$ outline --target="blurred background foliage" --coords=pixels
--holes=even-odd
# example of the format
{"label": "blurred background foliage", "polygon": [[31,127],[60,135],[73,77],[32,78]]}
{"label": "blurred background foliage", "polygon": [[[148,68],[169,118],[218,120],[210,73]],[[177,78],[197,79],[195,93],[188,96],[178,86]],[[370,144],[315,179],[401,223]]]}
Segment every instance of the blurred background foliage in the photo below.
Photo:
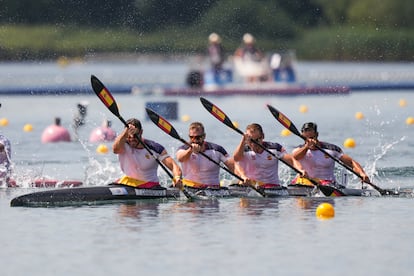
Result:
{"label": "blurred background foliage", "polygon": [[279,52],[294,49],[298,59],[315,60],[369,60],[392,61],[413,61],[414,51],[414,6],[410,0],[241,0],[171,0],[83,0],[0,0],[0,60],[52,59],[61,56],[75,57],[90,54],[128,52],[141,54],[204,54],[208,35],[212,32],[218,33],[222,38],[224,47],[230,55],[239,45],[244,33],[249,32],[255,36],[258,46],[267,52]]}

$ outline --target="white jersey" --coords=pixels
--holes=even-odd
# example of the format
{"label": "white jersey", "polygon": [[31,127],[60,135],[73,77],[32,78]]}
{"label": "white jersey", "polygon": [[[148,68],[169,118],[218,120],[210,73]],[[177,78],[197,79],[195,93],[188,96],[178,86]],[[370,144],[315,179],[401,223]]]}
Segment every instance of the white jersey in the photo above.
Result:
{"label": "white jersey", "polygon": [[[150,182],[159,182],[157,171],[159,165],[153,156],[144,148],[141,149],[133,148],[128,144],[125,144],[125,152],[117,155],[118,157],[122,171],[128,176],[140,180]],[[166,154],[161,156],[161,154],[164,150],[163,146],[153,141],[145,139],[145,143],[154,155],[160,162],[170,155]]]}
{"label": "white jersey", "polygon": [[238,163],[244,170],[246,176],[253,180],[259,181],[265,184],[273,184],[280,185],[280,182],[278,174],[278,170],[279,158],[281,158],[285,155],[286,151],[281,145],[277,143],[267,142],[263,142],[263,146],[268,150],[277,156],[277,158],[265,150],[261,153],[257,153],[252,150],[247,145],[244,149],[244,154],[242,159]]}
{"label": "white jersey", "polygon": [[[336,181],[334,173],[335,161],[327,155],[318,149],[312,150],[308,149],[305,155],[302,159],[298,160],[301,164],[304,170],[306,170],[309,176],[309,177],[332,181],[334,182]],[[319,146],[332,156],[340,160],[343,154],[342,149],[335,145],[323,142],[319,142]],[[304,147],[302,145],[298,147]]]}
{"label": "white jersey", "polygon": [[[194,182],[206,185],[219,185],[220,183],[219,173],[221,168],[216,164],[209,160],[204,156],[200,154],[195,153],[191,153],[189,159],[182,163],[182,170],[184,178]],[[204,142],[205,150],[203,153],[218,163],[222,162],[226,162],[230,158],[228,154],[225,149],[221,146],[210,142]],[[190,147],[187,145],[182,145],[177,151],[177,153],[184,150],[186,150]]]}

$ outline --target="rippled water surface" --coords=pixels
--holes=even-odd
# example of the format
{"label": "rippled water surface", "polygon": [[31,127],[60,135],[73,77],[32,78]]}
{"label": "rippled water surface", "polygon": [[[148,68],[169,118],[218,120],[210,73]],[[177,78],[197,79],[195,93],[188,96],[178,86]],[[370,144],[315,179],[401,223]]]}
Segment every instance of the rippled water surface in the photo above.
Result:
{"label": "rippled water surface", "polygon": [[[227,275],[233,272],[242,275],[410,275],[414,267],[412,260],[414,219],[411,214],[414,204],[412,197],[333,198],[227,199],[188,202],[184,200],[127,202],[114,204],[53,208],[10,208],[10,201],[13,197],[35,190],[32,188],[0,188],[1,245],[2,275],[195,275]],[[345,138],[353,138],[357,144],[356,148],[343,149],[362,164],[375,184],[383,188],[413,189],[414,183],[413,125],[406,125],[406,118],[413,117],[414,91],[371,91],[339,96],[296,96],[292,97],[262,96],[205,97],[221,108],[242,129],[252,121],[262,124],[267,140],[278,141],[290,151],[302,141],[294,135],[285,137],[280,134],[283,128],[264,106],[270,104],[286,114],[298,128],[306,121],[318,122],[320,139],[343,146]],[[120,176],[116,155],[96,153],[97,144],[88,143],[89,132],[106,118],[112,120],[114,130],[122,131],[122,123],[108,111],[91,91],[91,95],[67,96],[1,96],[0,118],[7,118],[9,124],[0,128],[0,132],[10,138],[13,147],[14,177],[23,183],[40,176],[62,180],[71,179],[83,181],[85,185],[103,185]],[[186,98],[139,95],[115,95],[123,118],[137,117],[143,120],[144,136],[162,142],[170,152],[174,152],[181,143],[160,131],[152,122],[145,119],[145,106],[148,102],[161,101],[178,102],[178,116],[205,123],[208,140],[221,144],[231,153],[240,140],[240,135],[219,122],[204,109],[197,97]],[[182,64],[165,66],[169,69],[124,65],[99,64],[95,67],[80,67],[71,74],[75,84],[89,85],[90,74],[95,74],[104,82],[116,83],[118,74],[130,80],[134,75],[167,76],[170,71],[176,80],[182,79],[186,69]],[[55,116],[61,117],[63,125],[70,128],[79,101],[88,101],[87,123],[78,132],[79,139],[70,143],[40,144],[40,137],[44,128],[52,123]],[[313,75],[338,78],[342,65],[328,64],[304,64],[298,69],[309,78]],[[55,77],[52,65],[38,66],[19,73],[24,76],[22,83],[37,83],[36,79],[45,79]],[[373,73],[369,79],[376,79],[378,72],[388,72],[388,76],[398,75],[395,70],[409,76],[414,70],[397,65],[364,65],[363,74]],[[321,202],[330,202],[337,212],[332,220],[320,220],[315,217],[315,209]],[[181,136],[186,137],[188,122],[171,121]],[[344,75],[356,74],[361,69],[360,65],[346,64]],[[281,165],[281,177],[286,184],[292,176],[290,169]],[[33,126],[33,132],[23,132],[25,123]],[[350,185],[359,186],[358,181],[350,174]],[[363,112],[363,120],[355,119],[355,112]],[[9,85],[13,74],[0,82]],[[305,114],[299,111],[303,104],[309,109]],[[165,175],[160,170],[160,177],[165,180]]]}

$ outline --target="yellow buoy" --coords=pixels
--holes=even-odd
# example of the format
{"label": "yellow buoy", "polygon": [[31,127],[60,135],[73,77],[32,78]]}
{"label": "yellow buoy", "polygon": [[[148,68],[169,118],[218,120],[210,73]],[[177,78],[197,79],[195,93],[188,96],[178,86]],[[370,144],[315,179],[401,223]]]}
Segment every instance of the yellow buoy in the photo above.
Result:
{"label": "yellow buoy", "polygon": [[400,99],[399,102],[400,107],[405,107],[407,104],[406,100],[404,99]]}
{"label": "yellow buoy", "polygon": [[406,124],[409,125],[410,125],[414,124],[414,117],[408,117],[406,120]]}
{"label": "yellow buoy", "polygon": [[108,153],[108,148],[105,144],[102,144],[98,145],[98,146],[96,150],[97,153],[105,154]]}
{"label": "yellow buoy", "polygon": [[347,138],[344,142],[344,147],[349,148],[353,148],[357,145],[356,144],[355,140],[351,138]]}
{"label": "yellow buoy", "polygon": [[181,121],[183,122],[187,122],[192,118],[188,115],[184,115],[181,117]]}
{"label": "yellow buoy", "polygon": [[306,105],[302,105],[299,107],[299,111],[302,113],[307,113],[308,111],[308,107]]}
{"label": "yellow buoy", "polygon": [[7,126],[9,123],[7,119],[8,118],[1,118],[0,121],[0,126]]}
{"label": "yellow buoy", "polygon": [[335,215],[335,211],[333,206],[329,203],[322,203],[317,207],[316,212],[316,217],[318,217],[320,219],[329,219],[334,217]]}
{"label": "yellow buoy", "polygon": [[33,126],[30,124],[25,124],[23,128],[23,129],[25,132],[29,132],[33,131]]}
{"label": "yellow buoy", "polygon": [[290,130],[289,130],[285,128],[285,130],[284,128],[281,132],[281,136],[285,137],[291,135],[291,134]]}
{"label": "yellow buoy", "polygon": [[361,112],[356,112],[355,114],[355,118],[359,120],[363,119],[364,118],[364,114]]}
{"label": "yellow buoy", "polygon": [[57,64],[61,67],[65,67],[69,65],[69,58],[65,56],[60,56],[57,60]]}
{"label": "yellow buoy", "polygon": [[232,122],[235,127],[238,128],[239,127],[239,123],[236,121],[234,121]]}

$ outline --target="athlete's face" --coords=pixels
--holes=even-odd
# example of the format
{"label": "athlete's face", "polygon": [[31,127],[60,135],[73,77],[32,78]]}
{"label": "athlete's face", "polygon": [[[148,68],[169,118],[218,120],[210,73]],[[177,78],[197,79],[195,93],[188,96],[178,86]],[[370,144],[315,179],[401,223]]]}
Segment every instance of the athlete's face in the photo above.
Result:
{"label": "athlete's face", "polygon": [[306,138],[306,142],[308,146],[311,150],[315,150],[316,148],[316,144],[318,143],[317,136],[318,138],[318,133],[313,129],[304,129],[302,132],[302,136]]}
{"label": "athlete's face", "polygon": [[191,141],[191,143],[193,143],[201,145],[203,144],[205,138],[205,134],[201,128],[194,128],[189,130],[189,137]]}
{"label": "athlete's face", "polygon": [[[263,135],[259,130],[255,129],[249,129],[246,131],[250,138],[248,144],[251,149],[256,152],[259,152],[263,149],[256,143],[262,144],[263,140]],[[253,142],[252,140],[256,141],[258,143]]]}
{"label": "athlete's face", "polygon": [[141,140],[142,130],[135,128],[135,126],[129,125],[127,140],[127,142],[132,148],[137,147],[140,143],[138,139],[138,136]]}
{"label": "athlete's face", "polygon": [[308,139],[316,139],[317,137],[317,131],[316,133],[313,129],[309,128],[310,129],[304,129],[302,132],[302,136],[303,136]]}

